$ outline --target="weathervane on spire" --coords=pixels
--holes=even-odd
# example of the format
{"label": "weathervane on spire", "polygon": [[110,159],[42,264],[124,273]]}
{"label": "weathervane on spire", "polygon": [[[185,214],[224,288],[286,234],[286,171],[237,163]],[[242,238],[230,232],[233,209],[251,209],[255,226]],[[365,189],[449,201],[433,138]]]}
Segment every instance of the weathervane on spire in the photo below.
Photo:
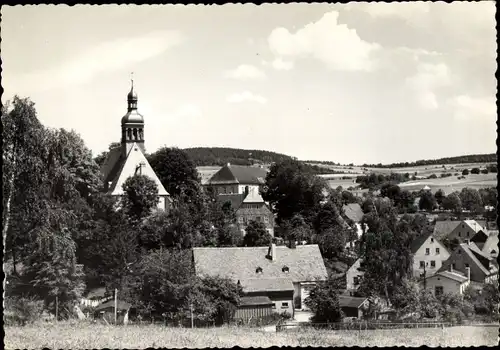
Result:
{"label": "weathervane on spire", "polygon": [[134,72],[131,72],[131,79],[132,89],[133,87],[133,81],[134,83],[133,76]]}

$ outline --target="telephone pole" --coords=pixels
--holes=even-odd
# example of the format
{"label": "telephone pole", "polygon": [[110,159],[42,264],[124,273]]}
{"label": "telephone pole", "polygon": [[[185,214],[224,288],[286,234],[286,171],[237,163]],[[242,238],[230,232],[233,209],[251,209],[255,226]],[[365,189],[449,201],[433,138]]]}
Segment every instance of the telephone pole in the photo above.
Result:
{"label": "telephone pole", "polygon": [[117,295],[118,291],[115,287],[114,304],[114,322],[116,326],[117,323]]}

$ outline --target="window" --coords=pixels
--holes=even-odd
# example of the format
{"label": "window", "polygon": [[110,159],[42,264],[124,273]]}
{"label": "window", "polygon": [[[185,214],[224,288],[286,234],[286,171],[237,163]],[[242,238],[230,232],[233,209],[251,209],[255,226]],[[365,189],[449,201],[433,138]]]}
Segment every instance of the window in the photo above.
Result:
{"label": "window", "polygon": [[273,303],[272,305],[272,309],[276,309],[276,303]]}
{"label": "window", "polygon": [[435,295],[438,296],[443,294],[443,287],[441,286],[436,286],[435,289]]}
{"label": "window", "polygon": [[459,232],[459,237],[461,237],[461,232]]}
{"label": "window", "polygon": [[262,273],[263,269],[261,267],[257,267],[256,272],[257,273]]}
{"label": "window", "polygon": [[467,232],[467,237],[469,237],[469,232]]}
{"label": "window", "polygon": [[465,265],[466,268],[469,268],[470,266],[467,262]]}
{"label": "window", "polygon": [[440,254],[440,248],[436,248],[435,252],[436,250],[436,254]]}
{"label": "window", "polygon": [[289,271],[289,267],[287,266],[283,266],[282,271],[283,272],[288,273]]}
{"label": "window", "polygon": [[238,221],[239,223],[243,223],[244,222],[244,218],[240,216],[239,218],[238,216]]}
{"label": "window", "polygon": [[353,284],[356,285],[354,286],[359,285],[359,277],[357,276],[356,275],[353,279]]}
{"label": "window", "polygon": [[259,216],[257,216],[256,219],[257,222],[261,222],[261,217]]}
{"label": "window", "polygon": [[269,222],[269,219],[266,215],[264,218],[264,222],[267,223]]}
{"label": "window", "polygon": [[420,268],[424,268],[425,266],[425,262],[424,261],[420,261]]}
{"label": "window", "polygon": [[429,255],[430,253],[430,248],[426,248],[425,253],[425,255]]}
{"label": "window", "polygon": [[282,302],[281,308],[288,308],[289,305],[288,302]]}
{"label": "window", "polygon": [[434,243],[434,238],[431,238],[430,242],[431,240],[431,243]]}
{"label": "window", "polygon": [[431,260],[431,268],[435,268],[436,266],[434,259],[432,262]]}

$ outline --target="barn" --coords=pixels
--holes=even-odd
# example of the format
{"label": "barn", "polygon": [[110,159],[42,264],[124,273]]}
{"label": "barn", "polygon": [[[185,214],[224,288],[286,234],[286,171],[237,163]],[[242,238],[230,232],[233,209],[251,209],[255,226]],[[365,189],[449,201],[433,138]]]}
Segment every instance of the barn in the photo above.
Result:
{"label": "barn", "polygon": [[273,308],[273,303],[269,297],[265,296],[245,296],[241,297],[239,306],[235,314],[235,320],[240,320],[246,323],[251,319],[261,318],[264,317],[269,316],[273,313],[272,306]]}

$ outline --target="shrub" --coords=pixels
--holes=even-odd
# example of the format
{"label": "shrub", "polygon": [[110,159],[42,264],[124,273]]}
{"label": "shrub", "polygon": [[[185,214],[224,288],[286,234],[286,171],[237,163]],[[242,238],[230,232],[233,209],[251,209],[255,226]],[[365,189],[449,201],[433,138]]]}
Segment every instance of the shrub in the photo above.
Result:
{"label": "shrub", "polygon": [[5,300],[5,308],[4,321],[6,325],[24,325],[35,322],[40,319],[43,311],[44,303],[42,300],[37,299],[33,297],[6,297]]}
{"label": "shrub", "polygon": [[480,169],[478,168],[474,168],[469,172],[472,174],[478,174],[480,173]]}
{"label": "shrub", "polygon": [[462,175],[468,175],[469,174],[469,170],[468,169],[464,169],[462,172]]}
{"label": "shrub", "polygon": [[428,179],[436,179],[437,177],[437,175],[435,174],[433,174],[429,176]]}
{"label": "shrub", "polygon": [[488,174],[489,172],[489,170],[487,169],[482,169],[481,172],[483,174]]}

